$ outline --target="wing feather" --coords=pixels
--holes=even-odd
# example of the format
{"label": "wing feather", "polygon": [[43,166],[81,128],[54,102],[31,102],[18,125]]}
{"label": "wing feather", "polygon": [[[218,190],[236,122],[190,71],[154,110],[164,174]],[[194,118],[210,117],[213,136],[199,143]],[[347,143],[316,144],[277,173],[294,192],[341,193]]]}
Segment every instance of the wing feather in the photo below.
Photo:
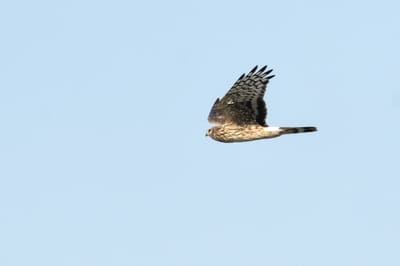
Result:
{"label": "wing feather", "polygon": [[272,68],[266,72],[267,66],[262,67],[257,72],[257,65],[247,74],[241,75],[231,88],[221,100],[217,99],[210,112],[208,120],[213,123],[217,123],[221,124],[225,123],[246,124],[259,124],[263,126],[267,126],[266,121],[267,109],[263,98],[266,90],[266,87],[270,79],[274,77],[274,75],[268,75],[272,72]]}

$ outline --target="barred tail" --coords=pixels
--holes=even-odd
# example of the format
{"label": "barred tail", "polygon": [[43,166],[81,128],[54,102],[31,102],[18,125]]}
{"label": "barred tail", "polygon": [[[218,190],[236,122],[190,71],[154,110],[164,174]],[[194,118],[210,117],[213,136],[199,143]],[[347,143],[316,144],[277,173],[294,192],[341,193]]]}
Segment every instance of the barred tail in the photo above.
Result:
{"label": "barred tail", "polygon": [[297,133],[312,132],[317,131],[317,128],[315,127],[281,127],[278,129],[282,130],[283,133],[281,134],[292,134]]}

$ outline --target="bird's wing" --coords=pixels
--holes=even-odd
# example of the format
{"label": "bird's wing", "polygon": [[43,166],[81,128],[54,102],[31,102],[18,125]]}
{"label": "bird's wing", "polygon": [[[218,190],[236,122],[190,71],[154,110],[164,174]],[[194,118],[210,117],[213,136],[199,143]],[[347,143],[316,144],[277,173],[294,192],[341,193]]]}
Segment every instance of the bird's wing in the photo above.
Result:
{"label": "bird's wing", "polygon": [[247,75],[243,74],[221,100],[217,99],[214,104],[210,112],[208,119],[211,123],[217,123],[221,124],[226,123],[232,123],[241,125],[246,124],[259,124],[266,127],[266,118],[267,112],[266,105],[263,99],[266,89],[266,87],[270,79],[274,77],[274,75],[269,75],[272,71],[272,69],[266,71],[267,67],[266,65],[257,71],[257,65]]}

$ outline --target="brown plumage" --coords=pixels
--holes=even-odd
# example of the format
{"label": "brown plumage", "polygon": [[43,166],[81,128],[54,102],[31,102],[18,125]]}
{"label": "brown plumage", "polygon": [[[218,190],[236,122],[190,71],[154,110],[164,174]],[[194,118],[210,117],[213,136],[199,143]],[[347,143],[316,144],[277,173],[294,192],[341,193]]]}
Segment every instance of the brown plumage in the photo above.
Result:
{"label": "brown plumage", "polygon": [[267,65],[257,71],[257,65],[246,75],[240,76],[233,86],[221,100],[218,98],[215,102],[211,110],[208,118],[209,122],[219,124],[209,129],[206,135],[218,141],[225,142],[239,142],[278,137],[284,134],[288,134],[317,131],[316,127],[271,127],[267,125],[266,120],[267,110],[266,105],[263,99],[268,81],[275,76],[270,74],[272,69],[266,71]]}

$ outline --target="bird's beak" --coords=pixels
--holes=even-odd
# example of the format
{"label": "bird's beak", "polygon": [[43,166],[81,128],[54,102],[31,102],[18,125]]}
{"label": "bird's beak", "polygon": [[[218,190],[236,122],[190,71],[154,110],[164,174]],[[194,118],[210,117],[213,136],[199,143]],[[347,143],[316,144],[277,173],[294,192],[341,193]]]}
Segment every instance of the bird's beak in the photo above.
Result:
{"label": "bird's beak", "polygon": [[208,133],[207,134],[206,132],[205,137],[208,137]]}

